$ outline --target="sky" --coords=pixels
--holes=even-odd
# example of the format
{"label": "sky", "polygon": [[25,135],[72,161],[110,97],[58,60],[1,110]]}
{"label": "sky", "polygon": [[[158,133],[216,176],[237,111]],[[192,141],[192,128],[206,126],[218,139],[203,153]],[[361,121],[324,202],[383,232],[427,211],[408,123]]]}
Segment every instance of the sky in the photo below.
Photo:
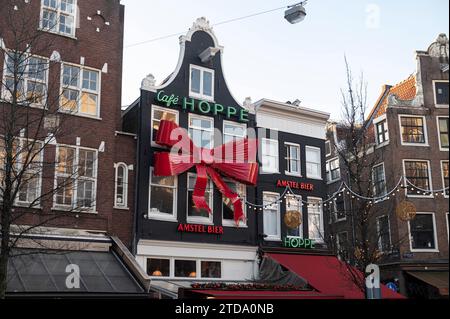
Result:
{"label": "sky", "polygon": [[[303,106],[331,113],[331,118],[338,120],[341,113],[341,89],[345,87],[345,72],[344,55],[348,59],[354,74],[363,73],[368,85],[368,107],[372,107],[379,95],[383,84],[396,84],[415,72],[416,64],[414,54],[416,50],[426,50],[440,33],[449,33],[449,0],[444,0],[368,0],[309,0],[306,5],[307,17],[302,23],[290,24],[284,18],[284,9],[231,23],[215,26],[214,31],[224,49],[223,63],[224,71],[230,89],[240,104],[249,96],[255,102],[263,97],[284,102],[300,99]],[[185,34],[198,17],[206,17],[212,24],[294,4],[296,1],[273,0],[121,0],[125,7],[125,37],[122,105],[128,105],[138,97],[141,80],[150,73],[155,76],[158,84],[174,71],[179,57],[179,42],[177,36],[133,46],[137,43],[178,33]]]}

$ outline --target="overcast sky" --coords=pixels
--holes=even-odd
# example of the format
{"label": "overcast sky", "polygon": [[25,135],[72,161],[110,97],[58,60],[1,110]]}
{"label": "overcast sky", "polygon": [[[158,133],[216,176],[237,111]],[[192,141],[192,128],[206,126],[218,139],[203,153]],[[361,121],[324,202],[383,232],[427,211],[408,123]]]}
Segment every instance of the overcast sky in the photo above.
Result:
{"label": "overcast sky", "polygon": [[[308,16],[303,22],[293,25],[284,20],[282,10],[235,22],[218,26],[214,29],[221,45],[225,47],[224,56],[224,72],[233,95],[241,102],[248,96],[254,101],[264,98],[286,101],[300,99],[303,106],[329,112],[335,120],[340,117],[340,89],[345,85],[344,54],[348,57],[355,74],[363,70],[369,86],[369,101],[370,107],[375,103],[383,84],[394,84],[408,77],[415,69],[414,50],[426,50],[439,33],[448,33],[449,15],[449,0],[380,0],[376,1],[356,0],[310,0],[306,6]],[[136,43],[176,33],[185,33],[197,17],[206,16],[212,24],[288,5],[296,1],[272,0],[121,0],[126,5],[123,92],[123,105],[128,105],[139,96],[140,82],[149,72],[156,76],[158,84],[175,70],[179,54],[178,36],[135,46],[129,46]]]}

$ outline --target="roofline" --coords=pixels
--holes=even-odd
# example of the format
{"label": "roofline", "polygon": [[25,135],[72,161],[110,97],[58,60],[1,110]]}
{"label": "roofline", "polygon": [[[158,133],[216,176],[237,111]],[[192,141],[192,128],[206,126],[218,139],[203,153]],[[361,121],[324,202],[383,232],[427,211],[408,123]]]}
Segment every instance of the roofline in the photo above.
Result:
{"label": "roofline", "polygon": [[294,107],[293,105],[273,100],[269,99],[261,99],[254,103],[255,111],[256,111],[260,108],[265,105],[271,107],[278,108],[290,112],[294,114],[298,114],[311,116],[327,121],[330,119],[331,114],[326,112],[320,111],[314,109],[303,107]]}
{"label": "roofline", "polygon": [[376,112],[379,108],[381,104],[381,103],[388,95],[393,86],[391,85],[386,84],[382,86],[383,90],[378,99],[366,120],[368,124],[369,123],[373,120],[373,117]]}
{"label": "roofline", "polygon": [[139,104],[140,100],[140,97],[138,97],[135,101],[130,104],[125,110],[121,110],[121,116],[123,117],[125,115],[131,110],[138,104]]}

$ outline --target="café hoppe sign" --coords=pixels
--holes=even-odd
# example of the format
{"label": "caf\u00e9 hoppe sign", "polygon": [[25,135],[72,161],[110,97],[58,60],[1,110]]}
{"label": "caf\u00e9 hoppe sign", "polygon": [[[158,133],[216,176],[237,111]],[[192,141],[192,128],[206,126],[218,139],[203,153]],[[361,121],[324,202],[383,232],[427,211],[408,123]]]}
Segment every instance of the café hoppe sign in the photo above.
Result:
{"label": "caf\u00e9 hoppe sign", "polygon": [[157,93],[156,101],[169,107],[178,107],[185,111],[196,112],[207,115],[211,115],[215,116],[222,115],[229,119],[233,119],[237,120],[241,122],[249,122],[249,111],[244,109],[237,109],[236,107],[226,106],[216,103],[204,100],[197,100],[193,98],[181,97],[172,93],[167,93],[162,90]]}

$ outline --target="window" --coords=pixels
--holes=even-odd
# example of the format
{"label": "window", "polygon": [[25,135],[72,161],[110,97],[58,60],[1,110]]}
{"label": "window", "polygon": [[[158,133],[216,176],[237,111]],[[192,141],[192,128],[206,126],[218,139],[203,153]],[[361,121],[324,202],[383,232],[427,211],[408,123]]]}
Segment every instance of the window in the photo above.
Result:
{"label": "window", "polygon": [[321,150],[318,148],[306,146],[306,164],[307,176],[308,178],[317,179],[322,179],[321,153]]}
{"label": "window", "polygon": [[300,176],[301,174],[300,159],[300,145],[295,144],[285,143],[285,147],[286,157],[285,156],[286,164],[286,168],[287,168],[285,173],[288,175]]}
{"label": "window", "polygon": [[340,163],[339,158],[335,158],[335,159],[328,161],[327,160],[326,166],[327,182],[332,183],[330,182],[334,182],[340,180],[341,176],[340,169]]}
{"label": "window", "polygon": [[157,177],[153,175],[154,171],[152,167],[150,171],[149,206],[149,218],[154,219],[159,219],[173,221],[177,221],[176,209],[177,197],[177,177]]}
{"label": "window", "polygon": [[335,217],[336,222],[338,222],[346,220],[346,210],[345,205],[344,190],[341,194],[341,196],[336,197],[336,200],[334,200],[332,205],[333,213]]}
{"label": "window", "polygon": [[278,140],[273,140],[262,138],[262,171],[265,173],[279,173],[279,155]]}
{"label": "window", "polygon": [[323,242],[323,233],[324,229],[323,224],[323,212],[322,208],[321,199],[315,198],[308,198],[308,218],[309,234],[309,238],[318,242]]}
{"label": "window", "polygon": [[401,124],[402,144],[420,144],[424,145],[427,144],[426,130],[425,121],[425,117],[419,117],[401,116],[400,118]]}
{"label": "window", "polygon": [[247,134],[247,128],[245,124],[231,123],[233,122],[224,121],[223,134],[223,142],[224,144],[245,138]]}
{"label": "window", "polygon": [[115,202],[114,204],[115,208],[127,208],[128,204],[127,202],[128,192],[128,167],[125,163],[120,163],[115,165]]}
{"label": "window", "polygon": [[449,161],[442,161],[441,163],[441,167],[443,182],[443,188],[446,190],[444,191],[445,197],[449,197]]}
{"label": "window", "polygon": [[440,149],[444,151],[448,151],[449,149],[449,118],[447,117],[438,117],[439,138],[440,148]]}
{"label": "window", "polygon": [[372,175],[373,191],[374,197],[380,198],[381,197],[386,195],[387,193],[387,187],[386,183],[385,170],[384,163],[383,163],[373,167]]}
{"label": "window", "polygon": [[201,278],[221,278],[221,263],[219,262],[205,261],[201,261]]}
{"label": "window", "polygon": [[448,81],[434,81],[435,97],[435,102],[436,106],[447,106],[448,108],[449,102],[449,85]]}
{"label": "window", "polygon": [[378,243],[378,247],[379,251],[383,252],[387,252],[391,251],[391,244],[390,225],[389,216],[384,216],[377,218],[377,225]]}
{"label": "window", "polygon": [[76,0],[42,0],[41,15],[41,19],[40,24],[41,28],[45,31],[57,33],[74,37],[75,36],[76,18]]}
{"label": "window", "polygon": [[[187,194],[188,198],[187,219],[188,223],[192,223],[209,224],[213,223],[213,214],[210,214],[207,210],[201,209],[197,209],[194,204],[192,197],[194,191],[197,175],[190,173],[188,175],[188,190]],[[208,183],[206,187],[205,194],[205,198],[206,202],[210,208],[212,208],[213,198],[213,186],[211,180],[208,180]]]}
{"label": "window", "polygon": [[[236,225],[234,218],[234,208],[233,204],[229,198],[222,196],[222,202],[223,224],[225,226],[230,226],[235,227]],[[244,215],[245,220],[246,218],[246,207],[245,203],[246,195],[246,186],[243,184],[237,183],[233,181],[226,181],[227,186],[240,196],[242,200],[242,204]],[[247,222],[240,220],[240,226],[246,226]]]}
{"label": "window", "polygon": [[149,276],[158,277],[170,277],[170,259],[162,259],[151,258],[147,259],[147,273]]}
{"label": "window", "polygon": [[157,107],[152,105],[152,127],[151,138],[152,146],[160,146],[155,143],[155,142],[158,130],[159,130],[161,120],[171,121],[177,123],[178,125],[178,112],[176,111],[166,109]]}
{"label": "window", "polygon": [[435,218],[434,214],[430,213],[417,213],[416,218],[409,222],[411,241],[411,251],[427,251],[431,250],[433,251],[437,250],[437,243],[435,229]]}
{"label": "window", "polygon": [[376,130],[376,139],[377,145],[380,145],[389,141],[389,135],[388,131],[387,120],[385,119],[375,124]]}
{"label": "window", "polygon": [[191,65],[190,70],[190,96],[197,98],[210,100],[214,100],[214,70],[204,68],[197,66]]}
{"label": "window", "polygon": [[342,233],[338,233],[336,237],[337,251],[338,255],[341,259],[345,261],[349,259],[348,248],[349,245],[348,240],[348,232],[340,232]]}
{"label": "window", "polygon": [[326,157],[331,156],[332,154],[331,147],[331,143],[330,141],[326,141],[325,143],[325,147]]}
{"label": "window", "polygon": [[100,97],[99,96],[101,79],[100,72],[95,70],[84,68],[86,67],[63,64],[62,69],[62,86],[61,103],[60,107],[62,111],[68,112],[75,114],[96,117],[100,116],[99,108],[100,102]]}
{"label": "window", "polygon": [[409,160],[404,160],[404,167],[406,179],[410,182],[408,183],[407,196],[413,196],[417,195],[422,196],[428,196],[431,194],[422,194],[423,190],[431,190],[431,183],[429,167],[429,161]]}
{"label": "window", "polygon": [[196,116],[191,114],[189,116],[189,135],[192,140],[197,147],[213,149],[214,145],[214,119],[207,117]]}
{"label": "window", "polygon": [[12,101],[12,94],[14,94],[14,89],[16,89],[16,98],[18,103],[25,104],[33,106],[42,107],[46,106],[47,87],[49,63],[47,59],[34,56],[24,53],[7,51],[5,55],[5,66],[3,74],[4,81],[2,98],[7,101]]}
{"label": "window", "polygon": [[97,151],[77,147],[63,146],[57,146],[56,180],[57,190],[55,197],[55,207],[61,209],[70,209],[91,211],[95,209],[96,193],[97,165]]}
{"label": "window", "polygon": [[182,278],[196,278],[197,276],[196,261],[194,260],[175,260],[175,277]]}
{"label": "window", "polygon": [[281,228],[280,211],[280,207],[278,202],[279,198],[279,194],[267,193],[263,193],[263,197],[264,205],[268,205],[264,208],[263,215],[263,219],[264,233],[267,237],[264,239],[267,241],[281,241]]}
{"label": "window", "polygon": [[[301,203],[302,198],[300,196],[288,195],[286,198],[286,212],[293,211],[300,212],[302,218],[302,201]],[[299,227],[295,229],[287,228],[287,234],[288,236],[301,237],[303,236],[303,221]]]}

